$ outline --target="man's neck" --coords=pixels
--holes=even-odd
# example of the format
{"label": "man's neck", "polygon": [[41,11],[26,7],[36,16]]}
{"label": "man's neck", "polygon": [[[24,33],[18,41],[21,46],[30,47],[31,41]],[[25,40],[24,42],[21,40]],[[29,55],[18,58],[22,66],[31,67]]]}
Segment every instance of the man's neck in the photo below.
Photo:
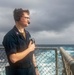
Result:
{"label": "man's neck", "polygon": [[24,33],[24,29],[26,29],[21,25],[17,23],[16,22],[16,27],[20,33]]}

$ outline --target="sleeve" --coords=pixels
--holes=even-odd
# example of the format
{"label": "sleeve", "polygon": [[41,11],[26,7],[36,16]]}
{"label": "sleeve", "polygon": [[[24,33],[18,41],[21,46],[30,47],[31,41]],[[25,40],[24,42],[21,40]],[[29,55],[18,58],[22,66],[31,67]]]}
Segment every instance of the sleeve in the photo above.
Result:
{"label": "sleeve", "polygon": [[17,47],[15,39],[11,36],[7,37],[5,37],[3,41],[3,45],[5,49],[7,55],[9,55],[17,52]]}

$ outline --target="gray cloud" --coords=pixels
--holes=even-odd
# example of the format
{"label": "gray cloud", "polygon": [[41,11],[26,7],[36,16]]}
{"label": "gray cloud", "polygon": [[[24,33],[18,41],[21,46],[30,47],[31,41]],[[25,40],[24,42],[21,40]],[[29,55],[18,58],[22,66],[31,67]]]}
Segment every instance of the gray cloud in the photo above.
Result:
{"label": "gray cloud", "polygon": [[[33,34],[37,33],[38,31],[38,33],[43,31],[47,31],[49,32],[53,31],[58,33],[60,34],[64,32],[62,31],[64,31],[68,28],[74,25],[72,24],[74,21],[74,0],[21,0],[23,1],[17,0],[10,0],[12,1],[8,0],[0,0],[0,22],[1,20],[0,24],[1,28],[0,26],[0,32],[3,37],[2,33],[6,33],[8,31],[14,26],[13,13],[14,8],[26,8],[26,9],[28,8],[31,12],[31,23],[29,27],[27,29]],[[60,38],[57,39],[55,38],[49,40],[49,39],[48,37],[49,42],[51,40],[55,40],[55,39],[60,41]],[[41,39],[42,41],[45,39]],[[39,36],[41,35],[36,34]],[[62,38],[64,39],[67,37]],[[37,41],[39,41],[38,39]]]}
{"label": "gray cloud", "polygon": [[[61,31],[63,29],[64,29],[70,25],[68,24],[74,21],[74,12],[73,8],[74,6],[73,2],[74,2],[73,0],[67,0],[63,1],[65,0],[59,0],[61,1],[57,0],[56,1],[54,0],[50,1],[52,0],[42,1],[43,0],[37,1],[32,0],[34,1],[23,1],[25,0],[22,1],[18,0],[20,1],[15,0],[17,1],[12,0],[14,1],[8,1],[10,0],[3,1],[3,0],[0,2],[0,6],[5,8],[11,8],[12,10],[16,7],[20,8],[19,7],[25,8],[23,7],[28,8],[31,10],[32,10],[36,11],[32,17],[31,23],[32,21],[31,27],[28,29],[31,31],[35,31],[33,32],[38,31],[48,30]],[[7,16],[7,19],[10,19],[11,15],[10,14],[5,16]],[[10,13],[12,13],[11,11]]]}
{"label": "gray cloud", "polygon": [[39,31],[43,30],[47,30],[51,31],[49,30],[53,31],[51,30],[57,31],[57,32],[62,30],[63,29],[67,28],[70,24],[70,23],[74,21],[74,9],[73,11],[74,4],[73,3],[74,1],[67,1],[65,2],[64,0],[60,1],[62,0],[58,1],[58,4],[54,5],[52,5],[50,6],[50,3],[49,6],[51,7],[49,7],[47,8],[49,2],[45,4],[48,4],[44,6],[46,7],[44,8],[43,6],[43,8],[40,12],[39,14],[34,15],[32,16],[36,18],[33,19],[35,19],[33,23],[33,27],[30,28],[30,30],[32,30],[36,31],[34,30]]}

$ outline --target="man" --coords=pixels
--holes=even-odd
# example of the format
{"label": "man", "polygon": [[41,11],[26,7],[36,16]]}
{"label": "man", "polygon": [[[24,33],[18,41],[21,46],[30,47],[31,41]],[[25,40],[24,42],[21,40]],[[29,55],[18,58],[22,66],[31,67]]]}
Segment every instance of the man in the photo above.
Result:
{"label": "man", "polygon": [[30,14],[29,10],[24,10],[21,8],[19,9],[15,9],[13,13],[14,18],[15,22],[15,26],[4,36],[3,43],[5,50],[7,55],[8,61],[10,65],[9,67],[13,70],[12,73],[13,74],[5,72],[7,73],[5,74],[13,75],[39,75],[36,63],[35,62],[34,49],[35,51],[35,43],[32,43],[32,41],[30,41],[31,36],[30,36],[29,32],[24,29],[28,26],[28,25],[30,22]]}

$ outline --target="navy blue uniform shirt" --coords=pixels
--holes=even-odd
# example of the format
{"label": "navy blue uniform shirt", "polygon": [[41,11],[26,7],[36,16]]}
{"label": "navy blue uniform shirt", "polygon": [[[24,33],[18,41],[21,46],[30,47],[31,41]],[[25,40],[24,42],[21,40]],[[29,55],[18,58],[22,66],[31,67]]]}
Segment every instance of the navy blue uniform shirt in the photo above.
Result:
{"label": "navy blue uniform shirt", "polygon": [[31,37],[28,31],[25,30],[26,36],[26,38],[24,38],[24,36],[20,33],[16,27],[15,25],[13,28],[13,29],[10,30],[4,37],[3,41],[3,45],[5,49],[8,59],[10,65],[16,67],[25,67],[26,64],[33,64],[33,59],[32,61],[33,53],[34,52],[31,52],[25,57],[21,60],[16,62],[17,63],[12,63],[9,58],[9,55],[15,53],[25,51],[23,50],[27,49],[28,45],[30,41],[29,39],[31,38]]}

